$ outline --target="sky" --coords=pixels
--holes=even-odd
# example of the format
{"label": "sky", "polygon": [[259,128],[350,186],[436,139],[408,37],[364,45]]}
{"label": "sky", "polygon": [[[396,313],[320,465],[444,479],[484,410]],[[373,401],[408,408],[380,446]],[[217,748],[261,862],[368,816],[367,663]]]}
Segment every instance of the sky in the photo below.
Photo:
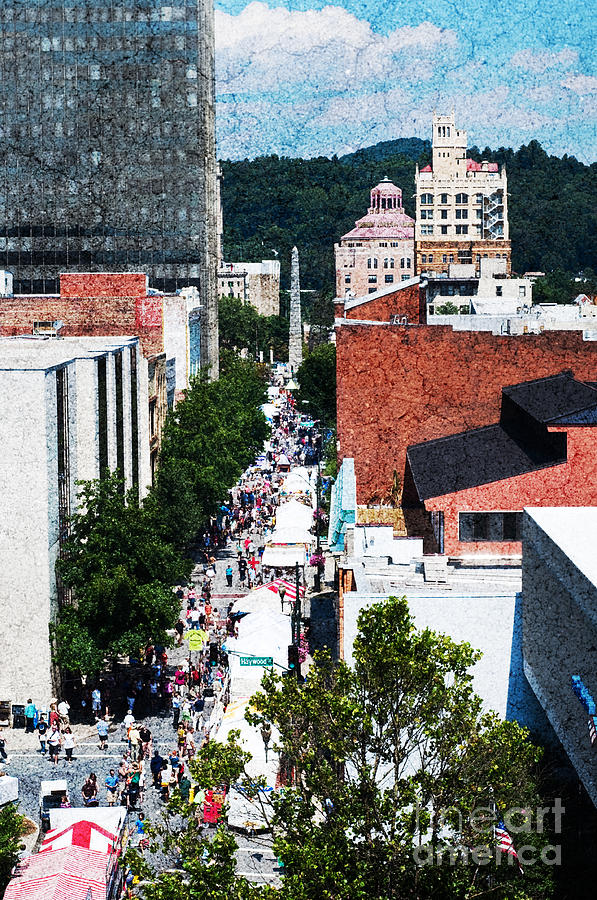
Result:
{"label": "sky", "polygon": [[591,11],[592,4],[579,0],[415,0],[394,3],[369,0],[341,0],[331,5],[312,0],[216,0],[216,69],[218,156],[223,159],[239,159],[272,154],[295,157],[341,155],[384,140],[413,136],[431,139],[431,113],[455,111],[457,125],[468,130],[469,145],[516,148],[536,138],[550,154],[570,154],[585,162],[597,161],[597,17]]}

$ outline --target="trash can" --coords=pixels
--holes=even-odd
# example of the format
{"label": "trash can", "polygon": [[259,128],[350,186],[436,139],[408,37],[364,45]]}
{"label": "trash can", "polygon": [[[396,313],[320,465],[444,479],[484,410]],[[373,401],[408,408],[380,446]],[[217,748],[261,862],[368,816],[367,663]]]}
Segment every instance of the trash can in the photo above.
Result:
{"label": "trash can", "polygon": [[12,707],[12,715],[13,723],[12,725],[13,729],[22,728],[23,730],[26,726],[25,713],[25,706],[13,704]]}

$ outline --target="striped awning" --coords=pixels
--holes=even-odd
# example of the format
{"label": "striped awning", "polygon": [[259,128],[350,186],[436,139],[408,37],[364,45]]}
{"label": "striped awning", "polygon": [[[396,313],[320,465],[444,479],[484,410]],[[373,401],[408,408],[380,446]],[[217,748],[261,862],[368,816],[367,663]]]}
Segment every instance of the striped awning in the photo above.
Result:
{"label": "striped awning", "polygon": [[25,859],[17,868],[13,877],[7,886],[4,896],[5,900],[105,900],[108,865],[110,861],[110,854],[73,846],[63,849],[35,854]]}
{"label": "striped awning", "polygon": [[[296,600],[296,583],[285,579],[279,578],[267,585],[267,588],[274,593],[279,593],[279,587],[283,586],[286,590],[285,599],[292,601]],[[301,598],[304,598],[305,591],[304,587],[299,587]]]}

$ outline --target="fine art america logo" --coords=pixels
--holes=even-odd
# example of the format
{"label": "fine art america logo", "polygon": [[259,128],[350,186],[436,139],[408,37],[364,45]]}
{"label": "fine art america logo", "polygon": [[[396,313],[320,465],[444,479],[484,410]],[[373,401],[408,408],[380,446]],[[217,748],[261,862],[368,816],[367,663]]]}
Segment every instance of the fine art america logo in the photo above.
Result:
{"label": "fine art america logo", "polygon": [[[464,814],[455,807],[441,809],[438,816],[436,832],[440,837],[440,844],[428,843],[420,845],[413,850],[414,861],[420,866],[470,864],[482,866],[493,862],[497,865],[515,865],[522,871],[524,867],[541,863],[552,866],[561,864],[561,845],[550,843],[530,843],[526,835],[560,835],[562,828],[562,817],[566,810],[559,798],[555,798],[553,806],[538,807],[534,810],[515,807],[500,812],[489,806],[479,806],[471,813]],[[421,823],[430,821],[428,811],[417,808],[416,813],[417,830],[425,834],[428,828]],[[447,834],[458,835],[458,843],[450,843]]]}

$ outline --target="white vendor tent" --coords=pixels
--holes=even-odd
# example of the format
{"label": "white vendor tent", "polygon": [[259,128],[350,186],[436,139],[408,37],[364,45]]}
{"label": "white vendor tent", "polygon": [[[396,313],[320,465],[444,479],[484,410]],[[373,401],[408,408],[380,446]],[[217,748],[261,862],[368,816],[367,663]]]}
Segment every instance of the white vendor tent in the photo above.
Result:
{"label": "white vendor tent", "polygon": [[291,499],[286,502],[281,504],[276,511],[276,529],[289,528],[298,528],[309,530],[313,525],[313,509],[310,505],[306,505],[295,499]]}
{"label": "white vendor tent", "polygon": [[274,568],[294,568],[296,564],[303,567],[306,563],[306,555],[305,546],[302,542],[301,544],[267,544],[262,557],[262,565]]}

